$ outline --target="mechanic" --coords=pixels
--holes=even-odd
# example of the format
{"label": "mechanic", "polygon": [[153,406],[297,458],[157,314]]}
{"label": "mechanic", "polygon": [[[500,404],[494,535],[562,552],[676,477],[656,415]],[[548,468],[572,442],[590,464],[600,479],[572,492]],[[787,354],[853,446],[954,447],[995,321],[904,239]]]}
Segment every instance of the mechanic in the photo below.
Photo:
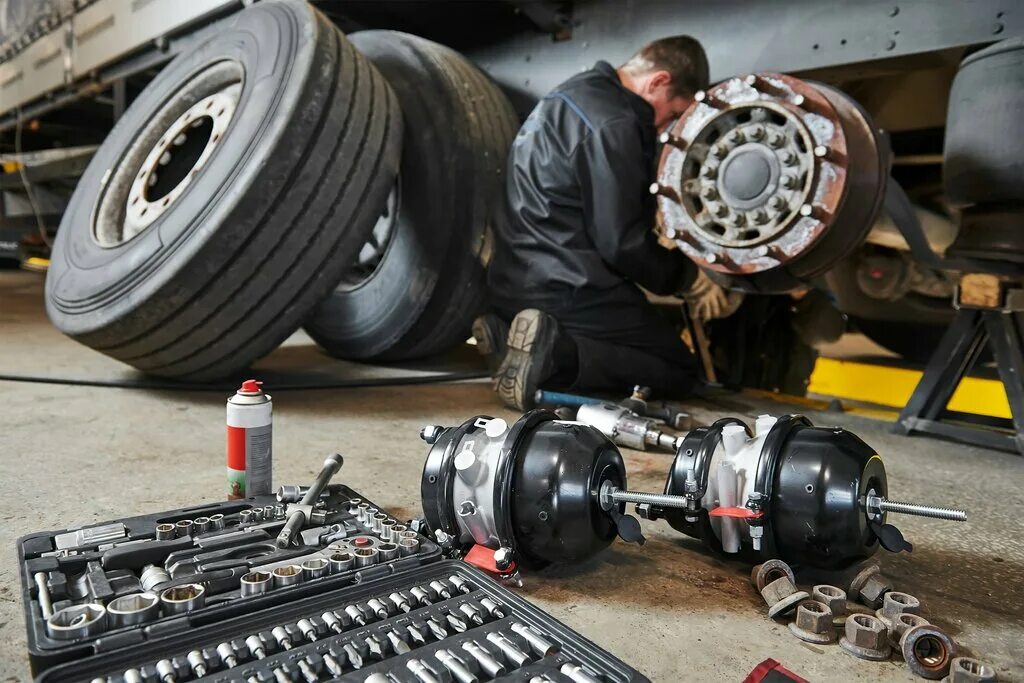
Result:
{"label": "mechanic", "polygon": [[701,44],[687,35],[652,41],[618,69],[603,61],[563,83],[540,101],[521,127],[509,155],[507,174],[508,220],[495,226],[495,252],[488,273],[491,312],[474,321],[473,332],[480,352],[487,358],[500,400],[511,408],[529,409],[537,387],[575,391],[627,391],[636,384],[649,386],[661,397],[678,397],[690,392],[697,377],[697,363],[672,323],[662,318],[637,285],[657,295],[679,294],[691,304],[691,312],[704,319],[726,315],[738,305],[738,295],[728,295],[679,251],[662,248],[654,234],[655,202],[649,191],[656,166],[656,136],[691,105],[695,93],[708,85],[708,63]]}

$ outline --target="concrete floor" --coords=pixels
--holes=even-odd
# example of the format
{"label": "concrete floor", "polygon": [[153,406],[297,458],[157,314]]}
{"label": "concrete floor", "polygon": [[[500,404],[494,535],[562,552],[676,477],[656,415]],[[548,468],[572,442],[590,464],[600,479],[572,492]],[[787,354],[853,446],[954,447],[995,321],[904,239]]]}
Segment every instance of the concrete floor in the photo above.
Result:
{"label": "concrete floor", "polygon": [[[220,499],[223,491],[224,396],[217,393],[73,387],[0,381],[3,414],[0,442],[0,679],[29,679],[14,539],[27,532],[62,528]],[[795,639],[784,625],[767,620],[763,603],[748,582],[749,567],[715,558],[665,525],[644,522],[647,546],[616,544],[585,565],[551,569],[526,576],[522,594],[656,681],[739,680],[760,661],[771,656],[809,680],[912,680],[901,662],[869,663],[848,656],[836,646],[809,646]],[[815,423],[847,426],[876,448],[885,460],[894,497],[968,508],[971,522],[958,525],[914,518],[898,520],[915,549],[911,555],[877,557],[897,588],[920,597],[927,617],[949,630],[966,651],[995,665],[1001,680],[1024,680],[1024,545],[1020,512],[1024,503],[1024,458],[920,438],[910,440],[889,434],[887,424],[849,415],[810,413]],[[425,448],[416,435],[424,423],[456,424],[478,412],[516,418],[498,406],[484,382],[360,390],[287,391],[275,393],[275,482],[308,483],[328,451],[337,450],[347,457],[340,479],[398,516],[419,515],[418,485]],[[111,363],[107,359],[60,336],[44,318],[39,274],[0,273],[0,372],[69,372]],[[625,452],[631,489],[661,490],[670,460],[667,454]],[[722,405],[693,405],[697,419],[708,422],[721,414],[795,413],[796,407],[738,395]],[[848,576],[798,576],[798,580],[844,584]]]}

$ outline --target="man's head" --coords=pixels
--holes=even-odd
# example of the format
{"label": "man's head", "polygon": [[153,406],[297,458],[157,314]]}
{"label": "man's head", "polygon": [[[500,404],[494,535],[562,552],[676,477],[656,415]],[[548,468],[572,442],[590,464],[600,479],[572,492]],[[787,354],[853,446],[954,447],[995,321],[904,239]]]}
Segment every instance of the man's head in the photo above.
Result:
{"label": "man's head", "polygon": [[653,41],[642,48],[627,62],[617,70],[624,86],[641,97],[653,107],[655,112],[655,125],[659,130],[681,115],[692,102],[695,92],[707,88],[709,77],[707,57],[701,44],[691,36],[674,36]]}

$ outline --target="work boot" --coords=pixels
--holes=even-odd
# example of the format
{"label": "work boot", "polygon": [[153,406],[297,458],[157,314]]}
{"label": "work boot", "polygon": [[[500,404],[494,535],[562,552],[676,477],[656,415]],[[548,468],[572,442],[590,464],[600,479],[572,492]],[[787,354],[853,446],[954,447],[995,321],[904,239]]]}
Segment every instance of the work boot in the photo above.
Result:
{"label": "work boot", "polygon": [[507,350],[493,380],[494,388],[500,400],[508,407],[526,411],[534,406],[534,395],[540,383],[550,378],[555,370],[554,349],[560,333],[557,319],[537,309],[527,309],[518,313],[513,320],[507,338]]}
{"label": "work boot", "polygon": [[493,313],[489,313],[478,317],[474,320],[471,329],[472,335],[476,342],[477,351],[484,357],[490,374],[494,377],[506,352],[506,341],[509,331],[509,327],[500,317]]}

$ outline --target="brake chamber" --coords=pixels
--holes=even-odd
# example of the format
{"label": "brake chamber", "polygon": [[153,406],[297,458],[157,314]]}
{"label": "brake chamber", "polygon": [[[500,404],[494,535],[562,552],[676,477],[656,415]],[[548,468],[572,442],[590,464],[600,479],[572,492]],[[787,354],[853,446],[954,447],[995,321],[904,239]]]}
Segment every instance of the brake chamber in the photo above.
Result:
{"label": "brake chamber", "polygon": [[422,509],[431,532],[457,555],[482,547],[493,551],[498,572],[513,571],[514,567],[581,562],[608,547],[617,536],[628,542],[644,543],[639,521],[625,510],[632,503],[638,516],[653,520],[663,519],[673,528],[700,541],[716,552],[754,564],[777,558],[790,564],[839,570],[871,557],[881,547],[894,553],[913,549],[897,528],[886,520],[890,512],[958,521],[967,520],[962,510],[890,501],[884,464],[876,451],[849,430],[814,426],[803,415],[759,416],[753,426],[730,416],[679,437],[663,493],[636,492],[627,489],[625,465],[618,449],[600,430],[581,422],[561,420],[552,412],[534,409],[510,426],[503,419],[476,415],[457,427],[426,426],[420,435],[430,445],[421,480]]}

